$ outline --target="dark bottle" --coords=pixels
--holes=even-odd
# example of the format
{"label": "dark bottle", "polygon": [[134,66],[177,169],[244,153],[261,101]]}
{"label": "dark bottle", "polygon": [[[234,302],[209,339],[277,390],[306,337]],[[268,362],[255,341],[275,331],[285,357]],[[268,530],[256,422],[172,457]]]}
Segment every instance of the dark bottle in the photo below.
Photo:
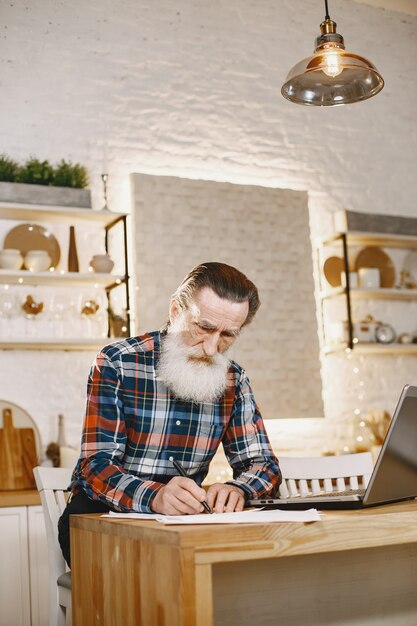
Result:
{"label": "dark bottle", "polygon": [[79,266],[77,250],[76,244],[75,233],[75,226],[70,226],[69,244],[68,255],[68,271],[73,272],[79,272]]}

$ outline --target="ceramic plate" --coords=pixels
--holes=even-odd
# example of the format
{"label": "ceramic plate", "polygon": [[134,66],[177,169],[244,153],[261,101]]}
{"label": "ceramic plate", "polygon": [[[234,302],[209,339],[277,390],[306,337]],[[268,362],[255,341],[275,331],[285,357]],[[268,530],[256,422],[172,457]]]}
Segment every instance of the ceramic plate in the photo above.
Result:
{"label": "ceramic plate", "polygon": [[323,272],[327,281],[333,287],[341,286],[341,274],[344,270],[344,263],[342,258],[336,256],[332,256],[327,259],[324,263],[323,268]]}
{"label": "ceramic plate", "polygon": [[393,288],[395,281],[395,268],[391,259],[381,248],[374,246],[370,246],[362,249],[358,254],[355,261],[355,270],[357,271],[362,268],[376,268],[380,270],[381,286],[383,288]]}
{"label": "ceramic plate", "polygon": [[404,260],[403,269],[408,272],[413,282],[417,283],[417,250],[411,250],[406,256]]}
{"label": "ceramic plate", "polygon": [[34,224],[20,224],[10,230],[5,239],[3,247],[19,249],[23,256],[30,250],[45,250],[51,258],[51,267],[57,267],[60,259],[60,248],[57,240],[49,230],[40,225]]}

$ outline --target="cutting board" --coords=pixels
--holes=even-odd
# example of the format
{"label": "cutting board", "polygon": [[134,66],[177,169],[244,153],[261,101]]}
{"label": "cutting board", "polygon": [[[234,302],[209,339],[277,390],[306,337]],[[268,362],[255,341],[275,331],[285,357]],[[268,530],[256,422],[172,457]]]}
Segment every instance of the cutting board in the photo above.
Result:
{"label": "cutting board", "polygon": [[12,410],[9,408],[3,408],[3,427],[0,431],[0,490],[8,491],[13,490],[24,490],[36,488],[33,472],[33,468],[38,464],[37,457],[34,432],[32,428],[15,428],[13,424]]}

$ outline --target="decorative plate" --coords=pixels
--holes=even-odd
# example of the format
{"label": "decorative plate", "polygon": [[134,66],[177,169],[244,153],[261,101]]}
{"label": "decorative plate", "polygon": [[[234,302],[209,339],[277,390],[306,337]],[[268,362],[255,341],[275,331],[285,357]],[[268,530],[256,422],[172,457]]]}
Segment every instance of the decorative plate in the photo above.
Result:
{"label": "decorative plate", "polygon": [[57,267],[60,259],[60,248],[57,240],[49,230],[40,225],[27,223],[29,224],[21,224],[11,229],[4,240],[3,248],[14,248],[20,250],[23,256],[29,251],[34,250],[45,250],[49,255],[51,259],[51,267]]}
{"label": "decorative plate", "polygon": [[326,279],[332,287],[341,286],[341,274],[344,270],[344,263],[342,258],[335,256],[333,256],[326,259],[323,266],[323,272]]}
{"label": "decorative plate", "polygon": [[355,261],[355,270],[357,271],[362,268],[376,268],[380,270],[381,286],[383,288],[391,288],[394,286],[396,274],[394,265],[391,259],[381,248],[374,246],[370,246],[362,249],[358,254]]}

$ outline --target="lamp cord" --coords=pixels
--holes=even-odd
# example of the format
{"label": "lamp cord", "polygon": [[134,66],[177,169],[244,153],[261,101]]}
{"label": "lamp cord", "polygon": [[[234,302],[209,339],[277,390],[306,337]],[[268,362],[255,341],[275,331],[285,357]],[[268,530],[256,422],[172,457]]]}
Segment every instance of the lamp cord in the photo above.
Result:
{"label": "lamp cord", "polygon": [[324,0],[325,4],[325,19],[330,19],[328,8],[328,0]]}

